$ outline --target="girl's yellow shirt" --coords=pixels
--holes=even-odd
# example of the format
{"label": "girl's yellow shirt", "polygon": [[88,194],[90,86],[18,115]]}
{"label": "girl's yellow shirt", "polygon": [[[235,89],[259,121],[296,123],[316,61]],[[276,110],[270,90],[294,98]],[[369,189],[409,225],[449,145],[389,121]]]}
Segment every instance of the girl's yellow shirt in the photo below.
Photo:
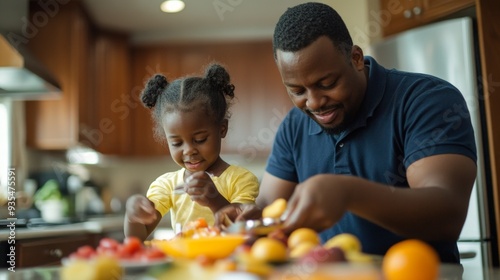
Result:
{"label": "girl's yellow shirt", "polygon": [[[183,168],[177,171],[166,173],[157,178],[150,186],[146,195],[155,205],[155,207],[163,216],[170,211],[172,227],[177,223],[184,225],[199,218],[203,218],[207,221],[208,225],[214,225],[214,215],[208,207],[202,206],[191,200],[188,194],[174,194],[174,188],[184,182],[184,175],[185,169]],[[220,176],[212,176],[211,178],[215,185],[219,193],[231,203],[254,203],[259,191],[259,182],[257,177],[245,168],[231,164]]]}

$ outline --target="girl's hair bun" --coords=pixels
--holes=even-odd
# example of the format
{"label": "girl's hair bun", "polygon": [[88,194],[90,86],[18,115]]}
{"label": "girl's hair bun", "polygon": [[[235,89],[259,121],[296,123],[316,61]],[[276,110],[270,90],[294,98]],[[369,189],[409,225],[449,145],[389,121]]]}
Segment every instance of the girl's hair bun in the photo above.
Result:
{"label": "girl's hair bun", "polygon": [[228,73],[225,68],[218,64],[211,64],[207,69],[205,73],[205,77],[208,81],[212,87],[220,91],[225,95],[234,96],[234,85],[230,84],[230,77]]}
{"label": "girl's hair bun", "polygon": [[166,77],[160,74],[156,74],[156,75],[149,79],[141,95],[141,99],[144,105],[150,109],[154,107],[155,106],[159,96],[161,95],[164,90],[168,85],[168,82]]}

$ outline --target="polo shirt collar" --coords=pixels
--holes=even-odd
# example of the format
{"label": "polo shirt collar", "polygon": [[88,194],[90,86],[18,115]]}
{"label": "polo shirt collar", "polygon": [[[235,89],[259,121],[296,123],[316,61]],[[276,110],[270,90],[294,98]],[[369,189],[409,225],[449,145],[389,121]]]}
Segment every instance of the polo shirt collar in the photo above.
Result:
{"label": "polo shirt collar", "polygon": [[[347,130],[348,133],[341,133],[345,135],[360,127],[365,126],[368,119],[373,116],[375,110],[378,106],[383,97],[386,80],[384,73],[385,69],[380,65],[370,56],[365,56],[364,63],[369,69],[367,88],[365,95],[357,116],[352,125]],[[309,117],[309,135],[314,135],[322,133],[323,131],[322,127]]]}

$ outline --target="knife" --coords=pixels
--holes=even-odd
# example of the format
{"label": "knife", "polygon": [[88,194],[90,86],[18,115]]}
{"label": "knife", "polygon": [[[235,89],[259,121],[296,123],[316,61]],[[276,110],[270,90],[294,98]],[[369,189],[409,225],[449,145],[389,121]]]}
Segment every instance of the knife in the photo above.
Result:
{"label": "knife", "polygon": [[224,230],[224,232],[234,234],[247,234],[261,236],[266,235],[279,228],[283,225],[281,219],[267,218],[262,218],[264,219],[251,220],[231,222]]}

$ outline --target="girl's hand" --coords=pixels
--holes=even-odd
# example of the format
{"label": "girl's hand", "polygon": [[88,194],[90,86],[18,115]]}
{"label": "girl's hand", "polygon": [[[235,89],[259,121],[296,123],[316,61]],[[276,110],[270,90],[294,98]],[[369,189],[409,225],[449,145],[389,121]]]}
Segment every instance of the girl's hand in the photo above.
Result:
{"label": "girl's hand", "polygon": [[126,205],[126,213],[128,221],[132,223],[138,223],[146,225],[152,224],[157,219],[156,212],[154,205],[151,201],[144,196],[140,195],[133,195],[127,200]]}
{"label": "girl's hand", "polygon": [[211,208],[214,213],[222,207],[230,203],[218,192],[218,191],[215,185],[208,174],[202,171],[193,173],[193,174],[185,180],[184,189],[191,199],[201,205]]}

